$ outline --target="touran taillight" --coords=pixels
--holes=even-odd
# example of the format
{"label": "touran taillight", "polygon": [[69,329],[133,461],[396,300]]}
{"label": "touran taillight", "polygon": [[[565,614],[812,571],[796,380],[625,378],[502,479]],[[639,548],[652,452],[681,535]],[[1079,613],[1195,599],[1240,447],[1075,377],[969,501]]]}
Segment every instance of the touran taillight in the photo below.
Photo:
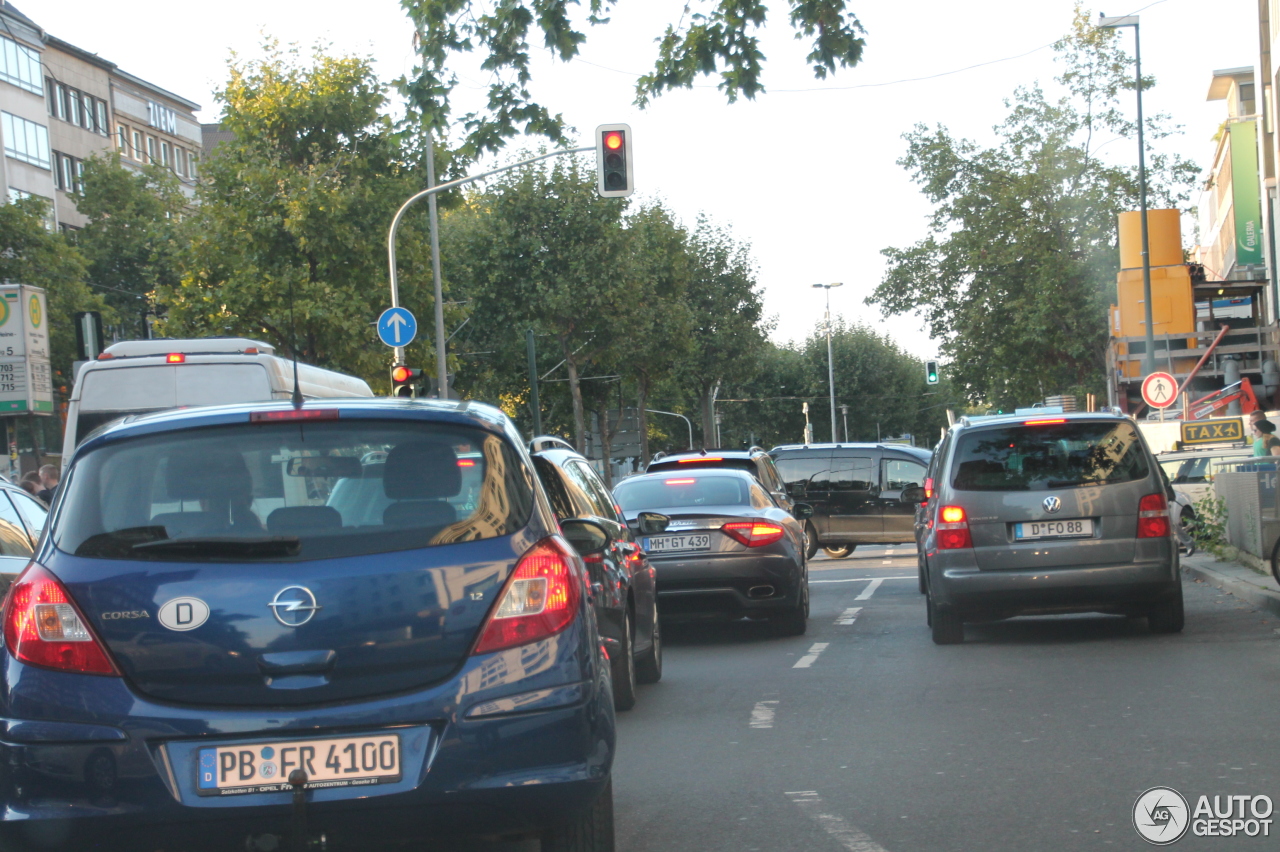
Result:
{"label": "touran taillight", "polygon": [[4,612],[4,635],[7,648],[16,659],[25,663],[66,672],[119,676],[119,672],[60,582],[40,565],[32,562],[10,588]]}
{"label": "touran taillight", "polygon": [[939,550],[954,549],[964,549],[973,547],[970,531],[965,510],[958,506],[944,506],[939,510],[936,528],[936,541]]}
{"label": "touran taillight", "polygon": [[721,531],[737,541],[749,547],[758,547],[774,543],[782,539],[785,533],[784,528],[777,524],[762,520],[752,521],[729,522],[722,525]]}
{"label": "touran taillight", "polygon": [[1137,538],[1159,538],[1168,537],[1171,533],[1171,529],[1166,496],[1162,493],[1154,493],[1143,497],[1139,504]]}
{"label": "touran taillight", "polygon": [[498,602],[483,630],[473,653],[488,653],[544,639],[567,628],[576,617],[584,581],[574,563],[575,557],[570,545],[558,536],[551,536],[538,542],[521,557]]}

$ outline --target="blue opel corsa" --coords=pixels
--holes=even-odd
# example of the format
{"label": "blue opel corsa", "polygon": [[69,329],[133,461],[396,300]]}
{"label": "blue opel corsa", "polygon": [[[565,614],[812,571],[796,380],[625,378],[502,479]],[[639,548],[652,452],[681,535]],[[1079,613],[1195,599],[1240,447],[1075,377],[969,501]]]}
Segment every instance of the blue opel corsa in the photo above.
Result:
{"label": "blue opel corsa", "polygon": [[79,447],[66,473],[57,504],[34,559],[9,587],[3,610],[4,664],[0,714],[0,850],[332,850],[428,847],[440,836],[540,837],[543,850],[613,850],[611,773],[615,732],[609,666],[598,636],[581,556],[565,539],[592,542],[591,522],[558,526],[519,434],[501,411],[482,404],[386,399],[188,409],[130,418],[99,430]]}

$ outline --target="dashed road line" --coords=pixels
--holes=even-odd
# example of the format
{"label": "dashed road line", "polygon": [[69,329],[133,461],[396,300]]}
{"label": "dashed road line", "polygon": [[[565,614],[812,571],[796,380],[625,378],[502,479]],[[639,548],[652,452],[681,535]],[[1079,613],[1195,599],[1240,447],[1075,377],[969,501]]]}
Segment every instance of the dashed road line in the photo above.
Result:
{"label": "dashed road line", "polygon": [[868,585],[854,600],[866,600],[870,598],[880,586],[884,582],[884,578],[875,578],[870,581]]}
{"label": "dashed road line", "polygon": [[833,622],[837,625],[852,625],[855,621],[857,616],[862,607],[852,607],[847,609]]}
{"label": "dashed road line", "polygon": [[819,655],[829,647],[829,643],[814,643],[805,655],[800,658],[793,666],[793,668],[809,668],[818,659]]}
{"label": "dashed road line", "polygon": [[848,823],[838,815],[826,813],[821,799],[816,791],[796,791],[785,793],[808,817],[818,823],[823,830],[850,852],[888,852],[884,848],[855,826]]}
{"label": "dashed road line", "polygon": [[773,727],[778,700],[765,700],[757,702],[753,708],[749,725],[754,729],[768,729]]}

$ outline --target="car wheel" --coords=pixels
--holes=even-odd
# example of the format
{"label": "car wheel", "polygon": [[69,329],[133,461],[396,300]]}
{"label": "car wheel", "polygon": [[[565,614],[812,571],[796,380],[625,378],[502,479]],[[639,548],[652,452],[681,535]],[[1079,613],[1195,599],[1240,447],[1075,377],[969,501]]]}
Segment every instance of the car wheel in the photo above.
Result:
{"label": "car wheel", "polygon": [[796,605],[775,618],[774,623],[779,634],[785,636],[798,636],[806,634],[809,611],[809,595],[807,579],[802,577],[799,595]]}
{"label": "car wheel", "polygon": [[614,852],[613,800],[611,778],[596,801],[588,810],[573,822],[550,829],[543,834],[541,841],[541,852]]}
{"label": "car wheel", "polygon": [[636,665],[638,683],[649,684],[660,682],[662,675],[662,652],[661,627],[658,617],[656,601],[654,607],[654,622],[651,646],[639,659]]}
{"label": "car wheel", "polygon": [[1150,630],[1154,633],[1178,633],[1183,630],[1185,618],[1183,598],[1181,584],[1179,583],[1177,590],[1172,596],[1158,604],[1149,611],[1147,617]]}
{"label": "car wheel", "polygon": [[816,554],[819,547],[819,540],[816,530],[812,524],[806,524],[805,530],[807,542],[806,549],[806,560],[812,560]]}
{"label": "car wheel", "polygon": [[857,545],[851,544],[847,544],[840,546],[824,547],[823,550],[829,557],[837,559],[848,557],[854,550]]}
{"label": "car wheel", "polygon": [[933,642],[938,645],[959,644],[963,642],[964,636],[962,621],[953,610],[948,607],[939,607],[935,605],[931,594],[927,600],[928,611],[927,618],[931,631]]}
{"label": "car wheel", "polygon": [[624,615],[622,636],[616,658],[611,660],[614,703],[616,711],[626,711],[632,709],[636,702],[636,687],[637,681],[635,661],[633,655],[632,618],[629,608]]}
{"label": "car wheel", "polygon": [[1278,540],[1272,551],[1270,563],[1273,577],[1277,578],[1277,582],[1280,583],[1280,540]]}

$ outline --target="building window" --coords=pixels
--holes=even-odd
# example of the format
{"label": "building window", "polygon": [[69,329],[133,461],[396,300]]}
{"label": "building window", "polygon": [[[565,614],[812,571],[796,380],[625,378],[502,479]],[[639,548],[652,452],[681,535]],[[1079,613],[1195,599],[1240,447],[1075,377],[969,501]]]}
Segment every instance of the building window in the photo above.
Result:
{"label": "building window", "polygon": [[160,146],[160,163],[167,168],[171,166],[170,155],[170,144],[166,141],[161,141]]}
{"label": "building window", "polygon": [[143,159],[142,136],[140,132],[136,130],[132,132],[132,157],[136,160],[140,161]]}
{"label": "building window", "polygon": [[146,161],[149,163],[156,163],[156,141],[155,137],[148,136],[146,140]]}
{"label": "building window", "polygon": [[117,147],[122,156],[126,155],[127,151],[127,131],[125,127],[121,126],[117,127],[116,141]]}
{"label": "building window", "polygon": [[59,119],[67,120],[67,109],[66,105],[67,99],[67,92],[65,87],[60,84],[56,84],[54,94],[55,108],[53,112]]}
{"label": "building window", "polygon": [[66,118],[70,123],[78,125],[81,123],[81,109],[80,95],[78,91],[73,89],[68,88],[66,91]]}
{"label": "building window", "polygon": [[38,51],[21,44],[7,37],[0,36],[0,78],[10,83],[35,94],[43,96],[40,55]]}
{"label": "building window", "polygon": [[8,187],[8,197],[9,203],[14,203],[26,198],[35,198],[40,200],[43,204],[45,215],[45,220],[44,222],[46,229],[52,232],[56,229],[56,222],[53,213],[53,204],[51,199],[13,187]]}
{"label": "building window", "polygon": [[0,114],[4,138],[5,154],[15,159],[46,169],[51,167],[50,153],[47,127],[4,112]]}
{"label": "building window", "polygon": [[95,101],[97,121],[97,132],[104,136],[109,136],[109,128],[106,101],[99,99]]}
{"label": "building window", "polygon": [[197,171],[198,155],[193,151],[189,156],[188,173],[189,171],[188,177],[193,180],[197,178]]}
{"label": "building window", "polygon": [[175,146],[174,151],[174,170],[179,176],[186,177],[186,150]]}
{"label": "building window", "polygon": [[67,192],[79,192],[81,188],[81,180],[83,172],[83,161],[59,152],[53,152],[56,165],[55,171],[55,184],[58,189]]}

